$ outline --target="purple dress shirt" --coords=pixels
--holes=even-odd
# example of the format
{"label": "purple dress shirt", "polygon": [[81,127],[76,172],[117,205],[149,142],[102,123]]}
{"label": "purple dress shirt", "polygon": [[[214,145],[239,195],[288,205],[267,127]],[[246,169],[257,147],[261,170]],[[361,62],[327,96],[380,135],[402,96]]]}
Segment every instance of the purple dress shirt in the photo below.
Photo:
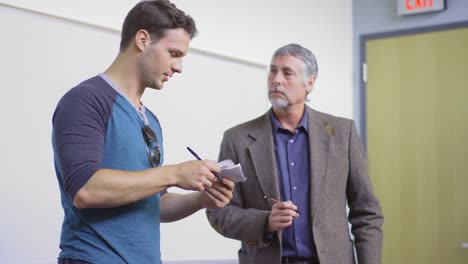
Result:
{"label": "purple dress shirt", "polygon": [[301,213],[299,217],[294,219],[292,225],[284,229],[282,235],[282,256],[307,257],[311,257],[316,255],[316,251],[312,233],[310,195],[310,161],[308,130],[308,122],[307,111],[305,111],[300,123],[296,128],[294,134],[282,127],[272,110],[271,116],[275,149],[275,154],[278,171],[278,177],[281,200],[284,201],[290,200],[296,205]]}

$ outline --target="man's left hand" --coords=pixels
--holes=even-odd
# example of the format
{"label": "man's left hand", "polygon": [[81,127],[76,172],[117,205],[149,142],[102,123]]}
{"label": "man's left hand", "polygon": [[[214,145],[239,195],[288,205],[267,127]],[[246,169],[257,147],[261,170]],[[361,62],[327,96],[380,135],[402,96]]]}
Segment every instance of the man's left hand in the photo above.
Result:
{"label": "man's left hand", "polygon": [[234,185],[236,184],[228,178],[224,178],[221,180],[225,183],[223,184],[217,181],[210,187],[201,192],[202,196],[201,197],[201,204],[206,208],[211,209],[222,208],[226,206],[230,201],[233,197]]}

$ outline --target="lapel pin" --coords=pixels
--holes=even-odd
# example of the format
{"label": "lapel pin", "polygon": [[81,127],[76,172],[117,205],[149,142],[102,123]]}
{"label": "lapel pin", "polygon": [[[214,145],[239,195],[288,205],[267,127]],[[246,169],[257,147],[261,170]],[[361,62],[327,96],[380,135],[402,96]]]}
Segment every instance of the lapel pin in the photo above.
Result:
{"label": "lapel pin", "polygon": [[334,136],[336,132],[334,127],[333,127],[328,124],[327,125],[325,128],[326,130],[329,135]]}

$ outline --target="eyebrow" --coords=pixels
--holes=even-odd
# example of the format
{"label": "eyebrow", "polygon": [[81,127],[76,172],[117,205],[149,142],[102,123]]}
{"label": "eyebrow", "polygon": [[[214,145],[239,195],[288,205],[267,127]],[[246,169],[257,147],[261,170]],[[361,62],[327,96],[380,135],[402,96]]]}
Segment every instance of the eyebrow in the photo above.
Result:
{"label": "eyebrow", "polygon": [[169,51],[173,53],[175,53],[176,56],[181,57],[185,56],[186,54],[180,50],[176,48],[169,48]]}
{"label": "eyebrow", "polygon": [[[280,67],[279,69],[283,71],[289,71],[294,72],[294,70],[290,67],[288,66],[284,66],[286,67]],[[270,70],[273,69],[277,70],[278,68],[278,67],[274,65],[270,65]]]}

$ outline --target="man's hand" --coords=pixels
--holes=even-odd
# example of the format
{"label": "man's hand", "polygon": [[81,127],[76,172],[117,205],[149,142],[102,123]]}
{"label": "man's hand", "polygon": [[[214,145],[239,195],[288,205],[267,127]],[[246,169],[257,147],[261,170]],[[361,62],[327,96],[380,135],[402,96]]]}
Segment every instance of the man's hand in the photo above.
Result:
{"label": "man's hand", "polygon": [[220,172],[220,168],[215,161],[207,160],[203,160],[199,161],[188,161],[177,165],[175,180],[176,181],[174,185],[183,189],[190,190],[199,191],[203,191],[207,188],[210,188],[217,179],[213,173],[213,172],[217,173]]}
{"label": "man's hand", "polygon": [[233,197],[233,192],[235,183],[227,178],[223,178],[224,185],[217,180],[211,187],[207,188],[202,192],[201,201],[202,206],[206,208],[211,209],[222,208],[228,204]]}
{"label": "man's hand", "polygon": [[294,218],[298,217],[300,215],[296,212],[297,206],[290,201],[282,202],[273,204],[271,213],[268,218],[268,231],[272,233],[283,229],[291,225]]}

